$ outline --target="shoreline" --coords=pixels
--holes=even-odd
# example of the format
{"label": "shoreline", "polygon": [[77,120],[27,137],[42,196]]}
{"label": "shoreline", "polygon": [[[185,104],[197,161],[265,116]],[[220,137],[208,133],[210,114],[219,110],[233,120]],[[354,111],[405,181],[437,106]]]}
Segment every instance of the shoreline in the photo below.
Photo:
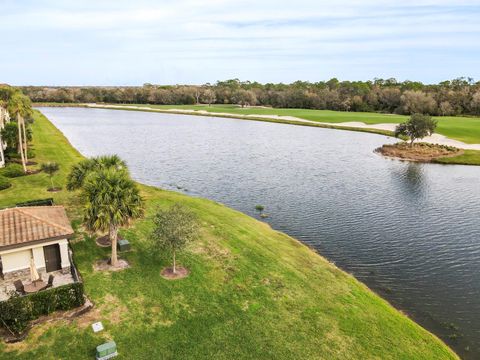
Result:
{"label": "shoreline", "polygon": [[[399,330],[411,327],[417,329],[412,333],[410,332],[397,334],[399,338],[392,338],[390,341],[401,341],[410,339],[412,341],[414,340],[409,336],[420,336],[425,342],[428,337],[427,334],[433,339],[443,345],[448,352],[442,352],[441,358],[446,357],[448,353],[452,358],[459,358],[457,354],[442,340],[436,335],[422,326],[401,310],[392,305],[392,304],[362,282],[356,279],[355,276],[339,268],[319,253],[297,239],[273,229],[267,224],[233,209],[226,207],[207,199],[194,197],[184,194],[171,191],[166,191],[156,187],[137,182],[146,196],[150,206],[154,205],[156,201],[171,201],[177,199],[177,201],[183,201],[207,212],[208,216],[216,216],[217,212],[221,212],[223,216],[231,217],[235,223],[240,221],[241,226],[251,226],[263,228],[265,227],[267,232],[263,242],[267,243],[272,242],[283,248],[287,248],[291,246],[296,249],[294,256],[300,256],[299,259],[312,261],[329,273],[330,272],[336,273],[335,277],[334,286],[338,287],[350,286],[362,292],[362,297],[367,296],[373,302],[367,304],[364,313],[370,316],[374,316],[372,325],[376,329],[382,329],[384,325],[380,326],[379,322],[384,318],[389,322],[393,321],[397,322],[401,322]],[[52,139],[51,135],[58,140],[55,148],[65,148],[64,151],[74,155],[70,155],[75,159],[84,158],[71,144],[61,131],[42,114],[41,114],[43,125],[43,133],[40,142],[37,137],[37,146],[44,151],[43,140]],[[64,203],[69,209],[70,214],[77,213],[78,211],[76,202],[69,198],[75,195],[65,192],[54,195],[57,200]],[[91,259],[91,253],[86,253],[85,244],[79,243],[75,247],[79,257],[84,259],[79,264],[85,266],[86,259]],[[355,337],[364,335],[360,329],[357,330],[353,329],[353,334],[349,335]],[[304,269],[302,276],[309,277],[311,272],[309,269]],[[11,191],[7,190],[7,198],[9,193],[15,198],[15,191]],[[90,275],[87,271],[85,275],[87,281],[93,281],[93,279],[89,279]],[[357,319],[358,315],[353,315],[354,323],[362,318]],[[322,288],[329,285],[324,283],[325,279],[322,282]],[[93,294],[94,300],[97,300],[98,294]],[[224,225],[215,223],[215,226],[220,226],[221,229]],[[45,156],[45,153],[39,152],[40,157]],[[377,341],[383,336],[377,335]],[[53,145],[48,145],[51,150]],[[32,184],[34,187],[40,184]],[[306,255],[307,259],[301,257]],[[404,351],[409,352],[406,347]],[[222,218],[222,221],[229,220]],[[419,356],[422,353],[415,353]],[[42,127],[42,125],[37,125],[37,127]],[[408,334],[407,338],[402,338]],[[50,136],[45,137],[46,133]],[[136,223],[134,227],[139,226]],[[391,344],[387,338],[386,341]],[[310,286],[314,286],[313,282]]]}
{"label": "shoreline", "polygon": [[[389,136],[393,136],[397,123],[389,123],[367,124],[363,122],[353,121],[334,123],[315,121],[292,116],[271,115],[249,114],[244,115],[221,112],[211,112],[203,110],[177,109],[163,109],[153,108],[148,105],[142,106],[123,104],[119,105],[113,104],[83,103],[73,104],[64,104],[38,103],[33,106],[46,107],[76,107],[95,108],[117,110],[123,110],[151,112],[191,115],[239,119],[259,121],[273,122],[298,125],[311,125],[314,127],[321,127],[352,131],[369,132]],[[480,151],[480,143],[476,144],[470,144],[450,138],[441,134],[436,133],[432,135],[424,138],[421,141],[426,143],[456,147],[460,149],[472,150],[476,150]]]}
{"label": "shoreline", "polygon": [[[334,268],[352,278],[359,283],[376,296],[389,304],[393,308],[416,324],[435,336],[454,352],[454,350],[442,339],[431,330],[419,323],[416,319],[420,320],[421,316],[417,316],[398,304],[394,305],[396,303],[392,300],[388,300],[386,296],[381,294],[381,290],[372,288],[364,282],[360,280],[353,274],[338,266],[332,261],[323,255],[315,248],[288,234],[272,228],[270,224],[240,211],[213,200],[199,196],[193,196],[181,191],[164,189],[153,185],[149,185],[136,180],[134,181],[142,188],[144,187],[152,189],[155,191],[170,192],[189,198],[195,198],[201,201],[205,201],[213,203],[229,209],[253,220],[261,223],[267,226],[273,231],[278,232],[287,237],[302,247],[304,247]],[[52,124],[67,140],[70,146],[78,152],[78,150],[71,144],[65,134],[52,123]],[[431,321],[431,328],[438,326],[436,318]],[[79,154],[83,157],[86,157],[82,154]],[[42,114],[49,121],[47,117]],[[209,116],[207,113],[205,116]]]}
{"label": "shoreline", "polygon": [[[183,115],[204,116],[209,117],[233,119],[256,121],[302,126],[341,130],[363,132],[391,137],[394,137],[394,130],[397,124],[391,123],[385,123],[368,125],[361,122],[357,122],[329,123],[303,119],[291,116],[267,115],[257,115],[249,114],[245,115],[225,113],[216,113],[203,110],[161,109],[154,108],[147,106],[84,103],[73,104],[69,103],[64,104],[56,103],[35,103],[34,107],[76,107],[98,109],[136,111]],[[480,144],[469,144],[449,138],[443,135],[435,133],[431,136],[424,138],[421,142],[432,144],[450,146],[465,150],[465,154],[456,157],[440,158],[430,163],[454,165],[459,165],[480,166]],[[409,161],[407,158],[402,160]]]}
{"label": "shoreline", "polygon": [[148,107],[141,107],[125,105],[79,104],[39,103],[34,103],[33,107],[74,107],[98,109],[149,112],[182,115],[188,115],[221,118],[245,120],[284,124],[291,125],[305,126],[341,130],[371,133],[385,136],[394,137],[393,131],[371,128],[365,128],[346,126],[339,126],[335,123],[330,123],[320,122],[292,117],[271,117],[264,115],[243,115],[224,113],[216,113],[203,111],[174,109],[156,109]]}

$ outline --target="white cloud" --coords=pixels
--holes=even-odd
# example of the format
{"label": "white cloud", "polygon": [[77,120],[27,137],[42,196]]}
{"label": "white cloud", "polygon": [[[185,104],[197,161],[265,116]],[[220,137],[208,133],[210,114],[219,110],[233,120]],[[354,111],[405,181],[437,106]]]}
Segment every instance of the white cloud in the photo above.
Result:
{"label": "white cloud", "polygon": [[[395,71],[390,64],[404,64],[398,77],[421,78],[435,55],[442,52],[446,61],[454,65],[456,55],[458,66],[468,63],[468,75],[480,77],[471,60],[480,53],[480,21],[480,7],[476,1],[426,0],[397,2],[382,0],[309,1],[305,0],[289,1],[218,0],[204,1],[50,1],[37,2],[8,2],[0,8],[0,31],[8,36],[0,37],[0,47],[8,48],[11,56],[23,57],[20,63],[4,58],[0,60],[0,69],[8,70],[8,81],[15,83],[35,82],[40,77],[66,83],[76,78],[66,70],[88,68],[76,82],[100,83],[116,78],[119,83],[129,70],[129,76],[138,76],[136,83],[155,80],[146,78],[160,69],[169,75],[169,82],[191,82],[214,81],[236,71],[252,80],[269,81],[283,81],[291,76],[284,69],[301,66],[306,67],[302,74],[310,73],[312,80],[318,80],[318,68],[324,76],[367,78],[382,75],[373,73]],[[26,77],[28,73],[20,72],[20,65],[32,67],[33,81]],[[459,70],[445,68],[437,78],[445,78]],[[35,61],[40,53],[49,63]],[[283,69],[278,75],[263,69]],[[204,62],[203,71],[198,71],[198,62]],[[351,64],[359,64],[356,76]],[[42,75],[47,67],[50,73]]]}

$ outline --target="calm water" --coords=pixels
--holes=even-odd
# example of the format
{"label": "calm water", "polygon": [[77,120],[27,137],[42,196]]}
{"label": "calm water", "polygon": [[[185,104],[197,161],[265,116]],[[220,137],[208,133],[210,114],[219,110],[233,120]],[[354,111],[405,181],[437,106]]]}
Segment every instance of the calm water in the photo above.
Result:
{"label": "calm water", "polygon": [[[369,134],[239,120],[126,111],[74,108],[41,108],[42,112],[61,130],[81,153],[87,156],[115,153],[126,159],[135,178],[141,182],[216,200],[258,218],[254,206],[261,203],[270,217],[266,219],[274,228],[285,232],[309,244],[340,267],[353,274],[390,301],[440,336],[465,358],[480,359],[480,167],[452,166],[417,164],[385,159],[373,153],[373,149],[395,139]],[[450,339],[452,333],[459,338]]]}

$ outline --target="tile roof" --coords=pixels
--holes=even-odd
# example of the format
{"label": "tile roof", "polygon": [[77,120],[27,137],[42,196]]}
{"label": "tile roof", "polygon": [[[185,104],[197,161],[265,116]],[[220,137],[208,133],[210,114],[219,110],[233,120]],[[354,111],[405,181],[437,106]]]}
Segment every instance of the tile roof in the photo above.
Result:
{"label": "tile roof", "polygon": [[30,242],[47,241],[53,238],[73,236],[73,231],[63,206],[35,206],[33,207],[19,207],[0,210],[0,249],[5,248],[18,247]]}

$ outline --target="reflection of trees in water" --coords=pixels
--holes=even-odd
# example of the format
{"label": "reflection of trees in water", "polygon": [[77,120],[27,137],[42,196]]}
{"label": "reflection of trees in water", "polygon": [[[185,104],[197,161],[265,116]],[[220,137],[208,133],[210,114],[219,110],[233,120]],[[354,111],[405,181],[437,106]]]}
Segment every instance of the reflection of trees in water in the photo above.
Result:
{"label": "reflection of trees in water", "polygon": [[424,164],[412,162],[409,162],[400,168],[399,168],[395,175],[395,179],[398,181],[406,195],[418,199],[418,197],[423,197],[427,194],[428,185],[426,176],[424,172]]}
{"label": "reflection of trees in water", "polygon": [[406,176],[405,177],[410,184],[416,187],[421,186],[423,182],[424,177],[423,170],[423,165],[422,165],[418,163],[414,163],[410,162],[406,168],[405,174]]}

